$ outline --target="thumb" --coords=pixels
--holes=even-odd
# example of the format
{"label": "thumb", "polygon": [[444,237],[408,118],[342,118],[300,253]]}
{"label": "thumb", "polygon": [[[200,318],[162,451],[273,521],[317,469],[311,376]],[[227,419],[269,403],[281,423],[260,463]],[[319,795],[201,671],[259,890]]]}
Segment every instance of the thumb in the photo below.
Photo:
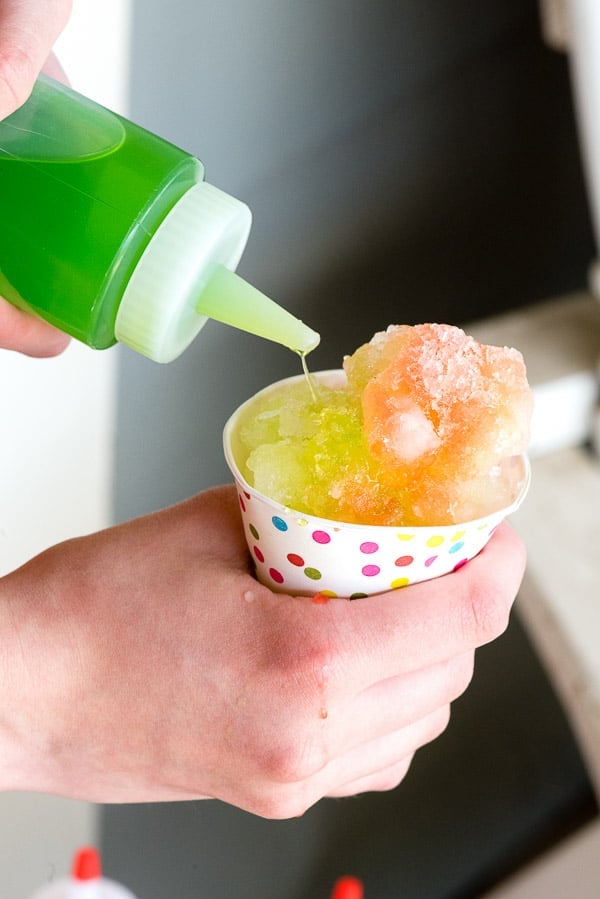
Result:
{"label": "thumb", "polygon": [[46,62],[55,41],[66,24],[71,10],[71,0],[48,0],[41,6],[38,0],[0,0],[0,120],[12,113],[25,102],[31,92],[36,78]]}
{"label": "thumb", "polygon": [[0,297],[0,348],[18,351],[29,356],[41,358],[59,355],[69,344],[70,338],[66,335],[46,322],[11,305],[5,300]]}

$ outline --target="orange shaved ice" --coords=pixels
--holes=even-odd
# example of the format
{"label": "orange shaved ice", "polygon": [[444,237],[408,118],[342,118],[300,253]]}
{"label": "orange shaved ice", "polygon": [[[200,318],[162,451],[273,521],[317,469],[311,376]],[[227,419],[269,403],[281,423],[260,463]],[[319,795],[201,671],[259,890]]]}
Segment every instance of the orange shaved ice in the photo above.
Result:
{"label": "orange shaved ice", "polygon": [[309,382],[279,386],[248,408],[240,424],[240,439],[246,455],[242,469],[248,483],[270,498],[294,510],[342,522],[402,526],[446,524],[468,522],[510,505],[519,491],[524,470],[516,458],[527,449],[532,403],[523,357],[516,349],[482,345],[453,325],[425,324],[414,326],[391,326],[343,360],[347,383],[336,388]]}

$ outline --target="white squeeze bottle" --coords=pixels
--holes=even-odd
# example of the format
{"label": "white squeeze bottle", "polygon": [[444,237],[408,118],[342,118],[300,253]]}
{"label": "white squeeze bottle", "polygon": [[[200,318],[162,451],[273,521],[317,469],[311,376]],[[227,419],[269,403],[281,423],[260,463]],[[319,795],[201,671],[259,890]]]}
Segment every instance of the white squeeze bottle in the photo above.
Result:
{"label": "white squeeze bottle", "polygon": [[31,899],[136,899],[133,893],[121,884],[102,876],[100,856],[97,850],[92,847],[83,847],[75,853],[73,861],[70,877],[64,878],[42,887],[34,893]]}

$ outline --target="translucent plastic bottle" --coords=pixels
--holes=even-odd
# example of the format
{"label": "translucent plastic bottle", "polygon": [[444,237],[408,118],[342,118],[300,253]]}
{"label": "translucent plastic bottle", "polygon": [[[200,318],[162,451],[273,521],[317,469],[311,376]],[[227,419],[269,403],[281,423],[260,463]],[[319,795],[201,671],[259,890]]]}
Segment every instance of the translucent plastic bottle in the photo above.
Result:
{"label": "translucent plastic bottle", "polygon": [[276,341],[300,352],[309,352],[320,340],[314,331],[234,274],[251,229],[251,213],[246,205],[205,182],[203,166],[194,156],[41,74],[27,103],[0,124],[0,295],[21,308],[32,311],[74,337],[95,348],[105,348],[119,341],[160,362],[171,361],[188,346],[209,317]]}
{"label": "translucent plastic bottle", "polygon": [[130,891],[120,884],[102,876],[100,856],[96,849],[92,847],[83,847],[75,853],[70,877],[63,878],[41,888],[35,892],[31,899],[137,899]]}

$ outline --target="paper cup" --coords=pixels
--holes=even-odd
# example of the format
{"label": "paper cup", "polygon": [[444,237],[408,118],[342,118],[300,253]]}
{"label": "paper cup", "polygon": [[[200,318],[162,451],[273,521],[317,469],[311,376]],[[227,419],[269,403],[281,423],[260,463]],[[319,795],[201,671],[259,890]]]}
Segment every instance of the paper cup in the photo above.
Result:
{"label": "paper cup", "polygon": [[[520,456],[523,472],[519,494],[509,506],[478,519],[460,524],[406,527],[353,524],[326,519],[296,511],[280,504],[254,489],[243,477],[238,462],[244,455],[237,433],[240,416],[259,398],[284,384],[292,384],[305,376],[299,376],[283,380],[267,387],[238,408],[229,419],[224,430],[224,450],[227,463],[235,479],[247,543],[255,565],[258,580],[274,591],[295,595],[354,598],[376,594],[435,578],[458,569],[482,550],[499,524],[519,507],[527,492],[530,480],[530,467],[526,455]],[[315,373],[316,380],[331,385],[342,384],[346,380],[343,370]]]}

